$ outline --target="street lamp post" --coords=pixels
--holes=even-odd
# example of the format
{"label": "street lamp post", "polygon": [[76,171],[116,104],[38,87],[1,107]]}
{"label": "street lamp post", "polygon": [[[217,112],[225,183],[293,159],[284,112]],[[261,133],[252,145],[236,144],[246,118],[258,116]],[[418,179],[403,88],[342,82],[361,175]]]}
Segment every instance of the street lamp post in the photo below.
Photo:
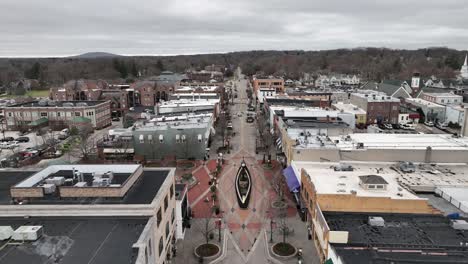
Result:
{"label": "street lamp post", "polygon": [[270,219],[270,243],[273,243],[273,226],[274,222],[273,219]]}

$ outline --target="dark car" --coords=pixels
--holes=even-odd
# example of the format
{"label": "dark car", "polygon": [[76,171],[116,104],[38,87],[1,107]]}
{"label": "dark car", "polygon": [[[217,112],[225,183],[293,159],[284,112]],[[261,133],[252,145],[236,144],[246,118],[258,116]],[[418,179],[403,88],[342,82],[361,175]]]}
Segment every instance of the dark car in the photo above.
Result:
{"label": "dark car", "polygon": [[120,121],[120,118],[119,117],[116,117],[112,118],[112,121]]}
{"label": "dark car", "polygon": [[21,142],[29,142],[30,141],[29,137],[22,136],[24,137],[18,137],[16,140],[16,141]]}
{"label": "dark car", "polygon": [[12,137],[5,137],[1,139],[0,140],[2,142],[7,142],[14,141],[14,138]]}

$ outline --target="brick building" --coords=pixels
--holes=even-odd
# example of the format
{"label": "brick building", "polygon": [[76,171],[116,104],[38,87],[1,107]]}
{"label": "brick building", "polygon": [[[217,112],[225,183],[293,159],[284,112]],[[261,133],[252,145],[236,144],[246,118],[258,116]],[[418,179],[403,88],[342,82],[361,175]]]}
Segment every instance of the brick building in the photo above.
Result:
{"label": "brick building", "polygon": [[22,126],[27,126],[36,121],[47,122],[50,127],[59,128],[69,127],[77,117],[83,117],[89,119],[93,128],[99,129],[107,126],[111,124],[111,118],[110,101],[34,101],[32,102],[17,104],[9,106],[4,109],[7,129],[16,129]]}
{"label": "brick building", "polygon": [[261,88],[272,88],[276,90],[276,93],[284,93],[285,88],[284,87],[284,80],[280,78],[266,77],[254,77],[252,83],[254,91],[255,92]]}
{"label": "brick building", "polygon": [[397,124],[400,106],[400,100],[398,99],[381,93],[369,92],[363,91],[365,92],[355,93],[351,94],[350,100],[352,104],[366,111],[367,115],[367,124],[384,123]]}

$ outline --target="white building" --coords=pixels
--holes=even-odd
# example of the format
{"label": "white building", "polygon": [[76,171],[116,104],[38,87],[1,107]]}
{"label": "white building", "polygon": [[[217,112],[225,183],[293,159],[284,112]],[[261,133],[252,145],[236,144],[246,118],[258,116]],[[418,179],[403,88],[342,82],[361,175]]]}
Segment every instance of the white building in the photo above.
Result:
{"label": "white building", "polygon": [[443,105],[456,104],[462,103],[463,101],[463,96],[454,94],[452,93],[423,93],[421,97],[424,100]]}
{"label": "white building", "polygon": [[276,89],[274,88],[260,88],[257,90],[257,94],[256,94],[258,102],[261,104],[263,104],[266,97],[275,97],[276,95]]}
{"label": "white building", "polygon": [[219,109],[219,104],[220,100],[216,98],[217,99],[196,99],[190,100],[186,99],[174,100],[169,101],[160,103],[155,106],[155,113],[158,115],[173,113],[191,112],[204,111],[210,111],[214,110],[216,114]]}
{"label": "white building", "polygon": [[462,105],[447,105],[446,108],[446,117],[445,122],[448,123],[450,122],[460,124],[458,125],[462,125],[464,120],[465,114],[465,105],[461,104]]}

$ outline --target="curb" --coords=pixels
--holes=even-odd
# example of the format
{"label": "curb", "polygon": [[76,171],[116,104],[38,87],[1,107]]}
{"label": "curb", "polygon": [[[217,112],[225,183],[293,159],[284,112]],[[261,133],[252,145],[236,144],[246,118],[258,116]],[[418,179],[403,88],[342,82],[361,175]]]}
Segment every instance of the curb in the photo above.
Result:
{"label": "curb", "polygon": [[266,230],[264,232],[265,244],[265,248],[267,255],[268,260],[272,262],[272,263],[279,264],[284,264],[275,258],[271,256],[269,248],[270,248],[269,243],[268,245],[268,240]]}
{"label": "curb", "polygon": [[226,228],[223,232],[223,243],[222,252],[220,256],[219,256],[215,259],[210,262],[210,264],[214,264],[218,263],[223,260],[226,256],[227,252],[227,241]]}

